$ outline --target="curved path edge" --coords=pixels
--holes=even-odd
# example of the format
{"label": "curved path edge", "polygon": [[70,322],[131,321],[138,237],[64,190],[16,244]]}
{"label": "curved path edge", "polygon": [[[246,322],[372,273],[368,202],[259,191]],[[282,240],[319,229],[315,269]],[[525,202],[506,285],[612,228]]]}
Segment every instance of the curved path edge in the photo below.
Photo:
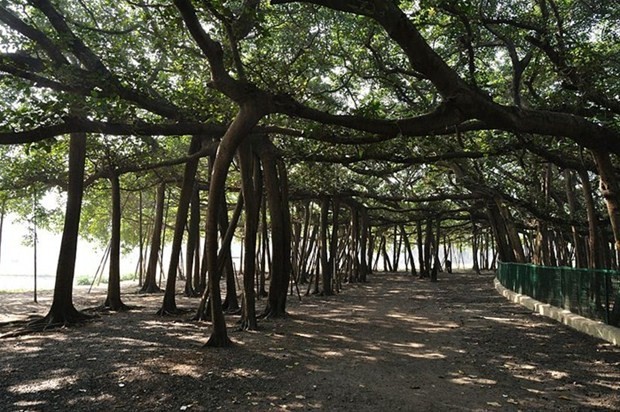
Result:
{"label": "curved path edge", "polygon": [[620,328],[615,327],[577,315],[567,310],[556,307],[549,304],[543,303],[525,295],[517,293],[504,287],[496,277],[494,283],[496,290],[502,295],[512,302],[519,304],[533,311],[562,323],[576,330],[594,337],[602,339],[620,347]]}

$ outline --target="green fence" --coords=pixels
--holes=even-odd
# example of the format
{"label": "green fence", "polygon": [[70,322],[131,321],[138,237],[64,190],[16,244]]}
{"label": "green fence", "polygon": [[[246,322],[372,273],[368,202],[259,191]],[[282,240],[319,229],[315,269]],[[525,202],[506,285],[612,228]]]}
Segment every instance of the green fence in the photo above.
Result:
{"label": "green fence", "polygon": [[582,316],[601,321],[616,326],[620,325],[620,272],[611,270],[576,269],[567,267],[548,267],[529,264],[506,263],[500,262],[497,274],[497,278],[503,286],[515,292],[529,296],[539,301],[569,310]]}

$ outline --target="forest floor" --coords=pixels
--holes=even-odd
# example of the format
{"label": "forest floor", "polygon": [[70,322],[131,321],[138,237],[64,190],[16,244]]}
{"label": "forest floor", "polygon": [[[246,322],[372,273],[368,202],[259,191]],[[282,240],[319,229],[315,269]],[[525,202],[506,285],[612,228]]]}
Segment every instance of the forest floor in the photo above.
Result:
{"label": "forest floor", "polygon": [[[77,327],[0,339],[0,411],[45,411],[56,410],[89,411],[133,410],[146,411],[271,411],[300,410],[359,411],[417,411],[620,410],[620,348],[572,330],[503,299],[493,288],[493,274],[444,273],[436,284],[401,274],[372,274],[369,283],[348,285],[336,296],[289,297],[288,319],[260,321],[258,332],[237,332],[235,315],[228,316],[229,333],[235,344],[230,349],[203,348],[209,334],[209,324],[186,321],[189,316],[165,319],[154,315],[161,303],[161,295],[147,296],[130,292],[137,287],[125,287],[124,302],[140,307],[128,312],[102,314],[99,320]],[[50,300],[50,292],[42,293],[37,306],[27,294],[0,294],[0,322],[22,319],[34,313],[45,314]],[[83,288],[74,293],[78,308],[95,306],[103,301],[102,291],[87,295]],[[179,307],[196,308],[197,300],[177,296]],[[9,331],[4,324],[0,334]]]}

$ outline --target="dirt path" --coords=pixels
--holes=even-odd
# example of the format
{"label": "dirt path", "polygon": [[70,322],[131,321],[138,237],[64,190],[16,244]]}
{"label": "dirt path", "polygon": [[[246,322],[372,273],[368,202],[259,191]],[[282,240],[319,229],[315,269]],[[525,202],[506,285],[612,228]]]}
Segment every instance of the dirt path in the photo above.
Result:
{"label": "dirt path", "polygon": [[[505,300],[492,288],[492,275],[448,274],[434,284],[398,274],[376,274],[367,285],[347,285],[342,294],[331,297],[290,298],[288,320],[260,322],[261,331],[251,333],[234,331],[235,316],[230,316],[230,334],[237,344],[231,349],[202,349],[208,330],[204,324],[187,323],[182,319],[159,318],[152,315],[161,302],[161,296],[126,295],[125,302],[143,307],[128,313],[103,315],[101,320],[82,327],[0,341],[0,410],[155,410],[168,411],[257,410],[402,411],[543,410],[620,410],[620,349],[545,319]],[[0,316],[6,319],[19,313],[19,296],[0,294]],[[195,307],[196,301],[178,297],[179,306]],[[95,303],[101,296],[77,297],[84,304]]]}

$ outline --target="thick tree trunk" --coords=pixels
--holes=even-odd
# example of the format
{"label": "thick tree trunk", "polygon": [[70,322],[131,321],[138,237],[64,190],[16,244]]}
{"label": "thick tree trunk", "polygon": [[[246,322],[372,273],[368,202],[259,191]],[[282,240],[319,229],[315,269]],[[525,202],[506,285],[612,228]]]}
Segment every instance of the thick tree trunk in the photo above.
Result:
{"label": "thick tree trunk", "polygon": [[218,232],[217,228],[218,222],[219,207],[225,197],[226,181],[229,168],[237,149],[263,115],[254,102],[241,105],[239,112],[220,142],[213,166],[208,201],[206,241],[208,245],[207,254],[208,278],[211,310],[213,325],[213,330],[206,346],[222,347],[228,346],[232,343],[228,337],[222,306],[219,282],[220,278],[218,271],[217,257],[218,253]]}
{"label": "thick tree trunk", "polygon": [[609,152],[593,151],[593,152],[600,178],[600,189],[606,204],[609,217],[614,238],[615,246],[615,260],[618,260],[618,255],[620,252],[620,189],[615,171],[611,161]]}
{"label": "thick tree trunk", "polygon": [[113,170],[109,179],[111,184],[112,214],[110,249],[109,277],[108,282],[107,296],[103,306],[111,310],[116,311],[126,310],[129,308],[121,301],[120,280],[120,253],[121,231],[121,197],[120,182],[118,174]]}
{"label": "thick tree trunk", "polygon": [[[198,157],[188,161],[185,166],[182,186],[176,218],[172,244],[171,249],[171,253],[163,302],[162,306],[157,313],[158,315],[179,314],[175,298],[176,290],[176,280],[180,257],[185,225],[187,221],[189,206],[193,191],[196,172],[198,167],[199,161]],[[188,153],[193,154],[200,150],[202,140],[200,136],[193,136],[190,145]]]}
{"label": "thick tree trunk", "polygon": [[81,133],[70,134],[69,163],[69,177],[65,218],[56,275],[53,299],[49,312],[42,320],[36,322],[36,324],[45,327],[53,327],[74,324],[89,319],[89,316],[76,310],[73,304],[72,297],[75,264],[84,182],[84,169],[86,153],[86,135]]}
{"label": "thick tree trunk", "polygon": [[264,179],[267,202],[269,206],[272,232],[271,237],[273,246],[270,282],[269,288],[268,303],[264,313],[265,317],[282,317],[286,315],[286,307],[287,289],[290,278],[290,233],[290,225],[284,205],[287,201],[285,194],[287,190],[283,175],[278,176],[278,171],[273,145],[268,141],[263,141],[260,150],[260,155],[264,171]]}

